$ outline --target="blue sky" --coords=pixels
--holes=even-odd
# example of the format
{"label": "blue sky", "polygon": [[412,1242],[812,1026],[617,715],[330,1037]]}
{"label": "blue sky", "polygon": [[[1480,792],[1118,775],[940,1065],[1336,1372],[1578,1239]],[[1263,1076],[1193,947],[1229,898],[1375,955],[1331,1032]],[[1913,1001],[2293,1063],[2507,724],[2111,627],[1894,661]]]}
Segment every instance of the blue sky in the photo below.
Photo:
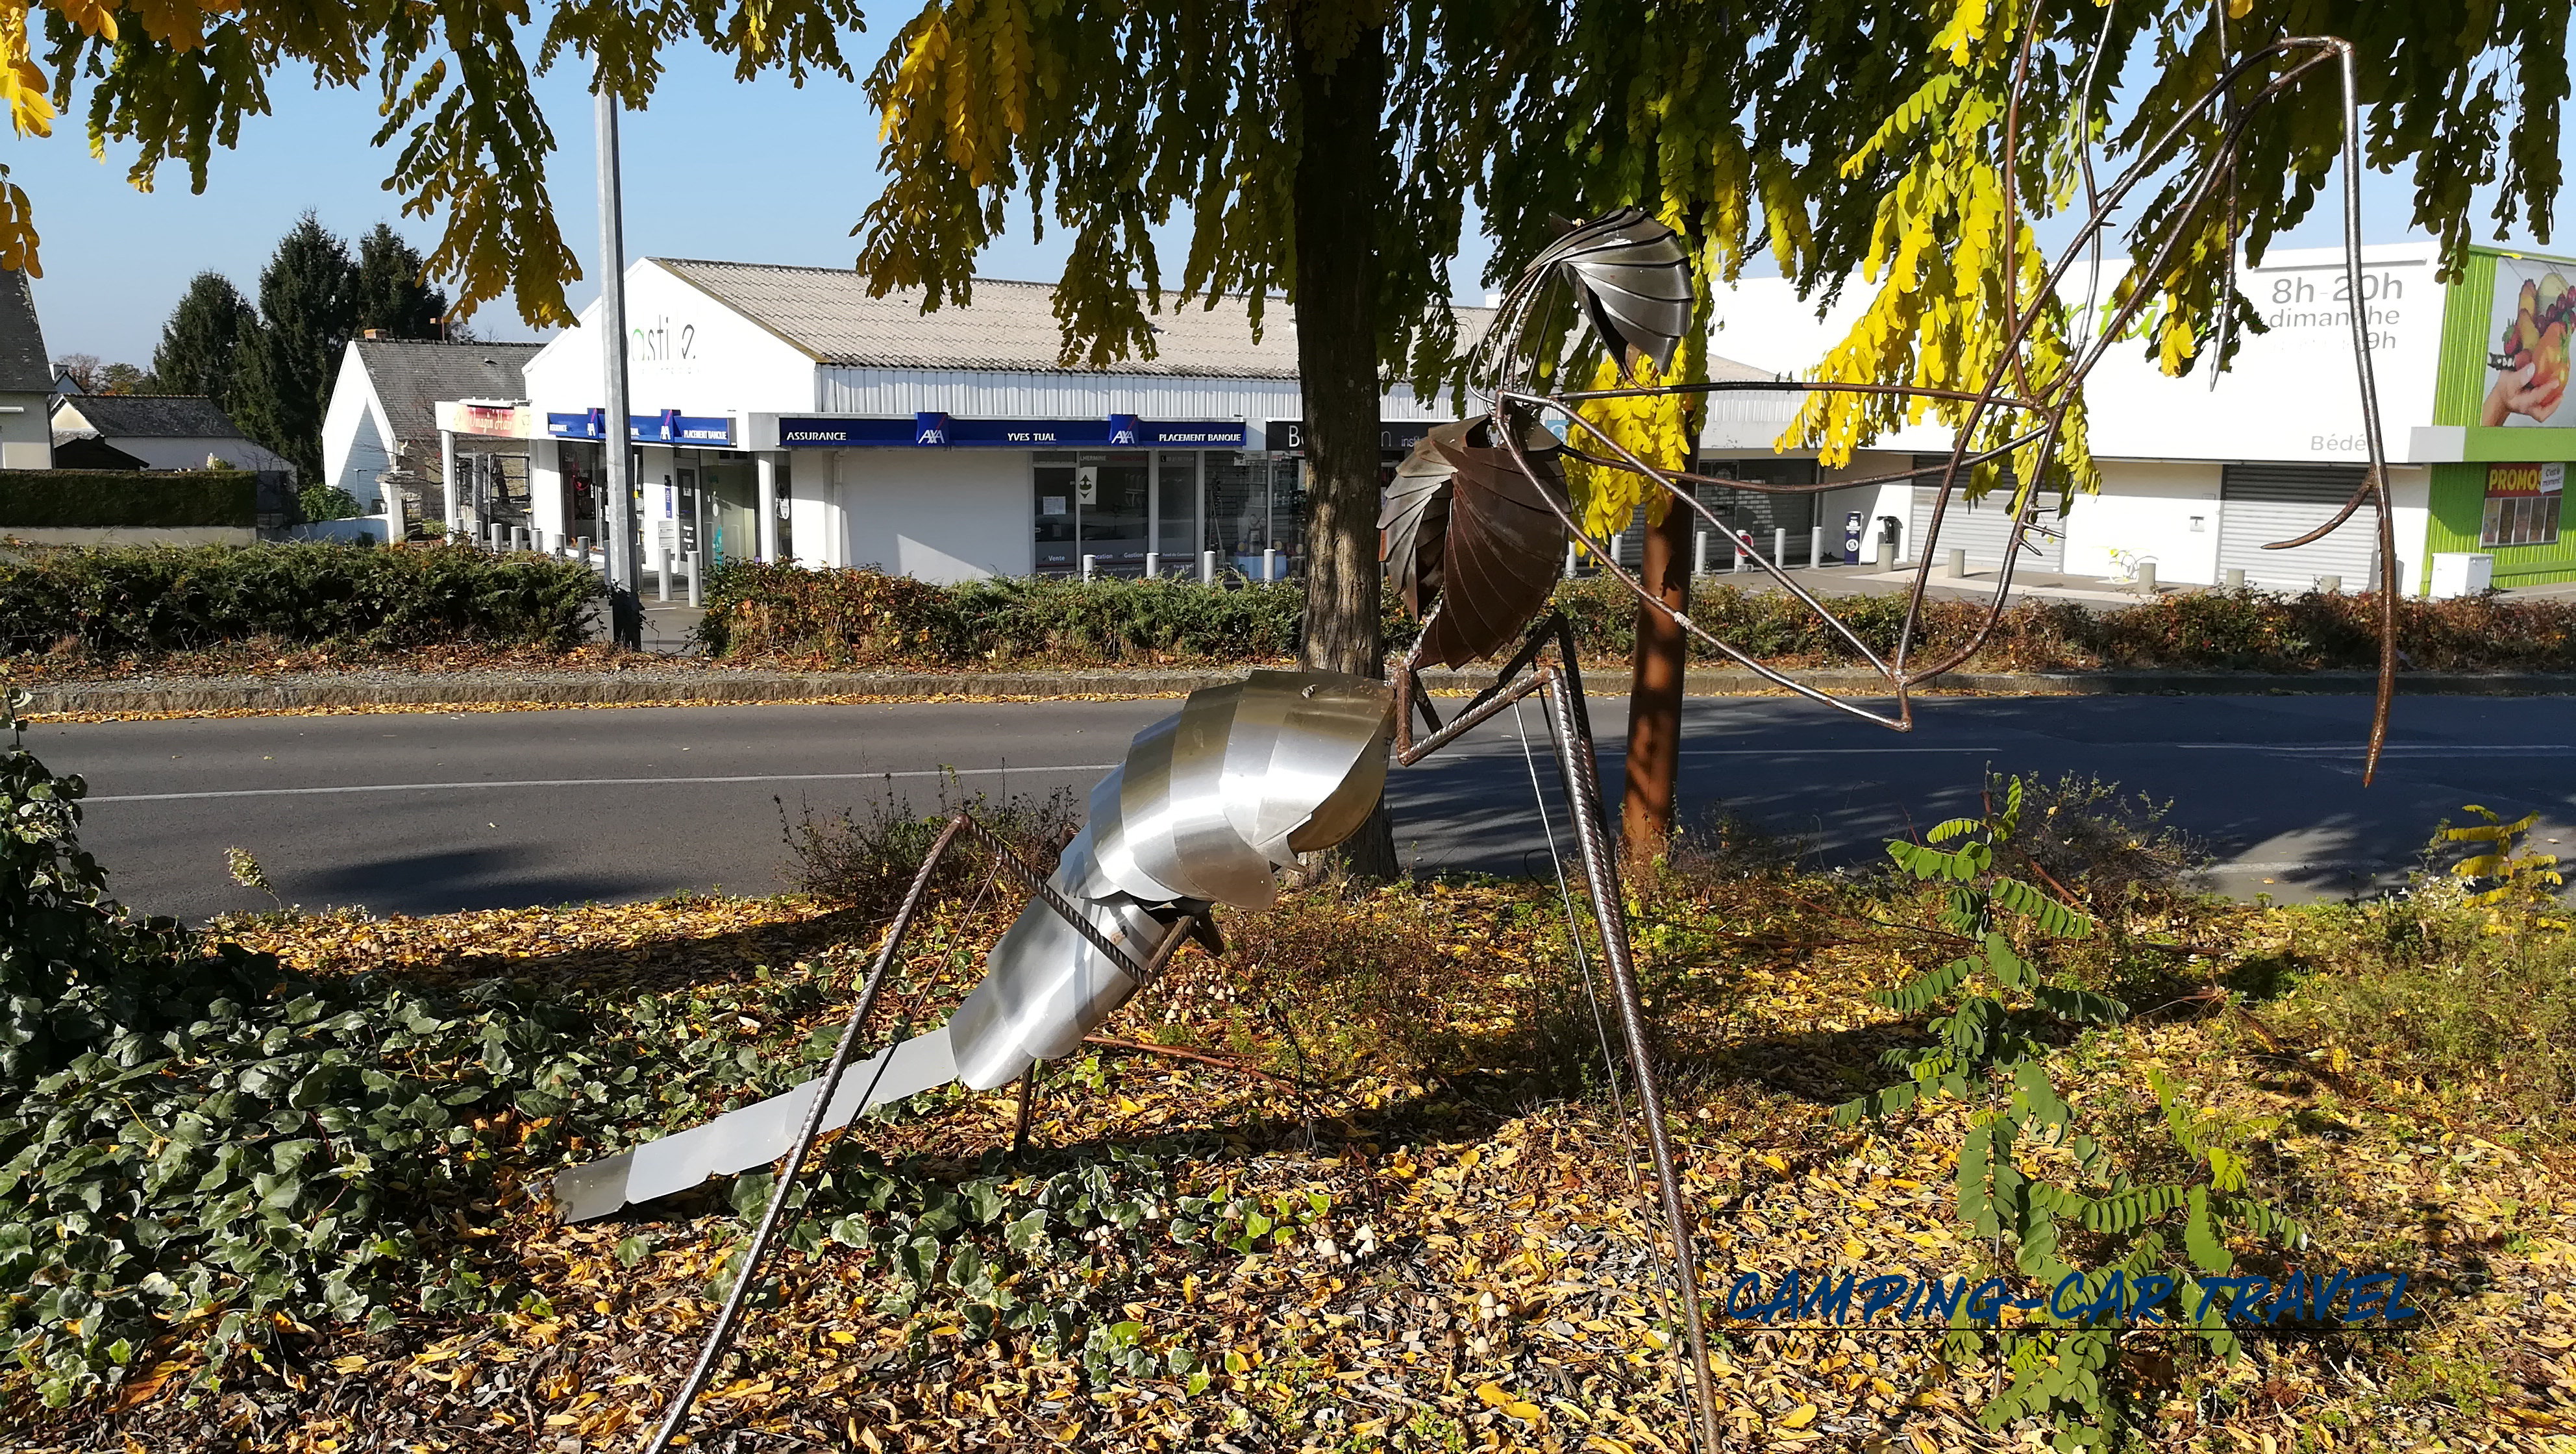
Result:
{"label": "blue sky", "polygon": [[[147,364],[162,322],[193,274],[211,267],[249,291],[276,240],[307,207],[346,237],[388,220],[426,251],[436,228],[399,215],[399,198],[381,188],[392,158],[367,144],[377,123],[372,92],[316,91],[298,79],[281,77],[272,90],[273,115],[247,121],[236,150],[215,153],[205,194],[191,195],[183,167],[166,167],[158,190],[139,194],[124,179],[131,151],[112,147],[106,162],[91,160],[75,111],[50,139],[15,139],[4,158],[35,206],[45,273],[33,285],[50,350]],[[676,48],[652,109],[626,117],[623,128],[629,256],[664,255],[847,267],[857,248],[848,231],[879,187],[875,117],[856,84],[824,79],[799,89],[776,77],[739,85],[727,65],[687,47]],[[591,107],[578,62],[540,81],[540,97],[557,137],[548,180],[565,217],[564,232],[589,275],[596,246]],[[1021,210],[979,264],[984,276],[1053,279],[1063,264],[1058,235],[1033,245]],[[2365,234],[2375,242],[2404,236],[2409,197],[2404,183],[2374,175],[2365,180]],[[531,338],[506,300],[485,306],[475,324],[488,338]],[[1484,255],[1473,243],[1453,278],[1461,298],[1473,297]],[[2331,217],[2315,217],[2286,242],[2320,246],[2337,240]],[[850,47],[863,75],[878,45],[868,36]],[[596,291],[587,281],[571,290],[577,306]]]}

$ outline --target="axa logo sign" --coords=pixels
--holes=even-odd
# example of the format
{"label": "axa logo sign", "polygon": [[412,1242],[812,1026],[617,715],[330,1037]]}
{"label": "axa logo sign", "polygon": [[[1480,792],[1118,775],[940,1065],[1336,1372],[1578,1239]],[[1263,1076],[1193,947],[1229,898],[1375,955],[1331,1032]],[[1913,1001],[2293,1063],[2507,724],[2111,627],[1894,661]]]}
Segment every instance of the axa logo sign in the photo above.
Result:
{"label": "axa logo sign", "polygon": [[1137,416],[1130,414],[1110,414],[1108,418],[1107,444],[1112,447],[1132,447],[1141,443],[1141,425]]}
{"label": "axa logo sign", "polygon": [[949,416],[943,412],[916,412],[913,441],[916,446],[943,447],[949,443]]}

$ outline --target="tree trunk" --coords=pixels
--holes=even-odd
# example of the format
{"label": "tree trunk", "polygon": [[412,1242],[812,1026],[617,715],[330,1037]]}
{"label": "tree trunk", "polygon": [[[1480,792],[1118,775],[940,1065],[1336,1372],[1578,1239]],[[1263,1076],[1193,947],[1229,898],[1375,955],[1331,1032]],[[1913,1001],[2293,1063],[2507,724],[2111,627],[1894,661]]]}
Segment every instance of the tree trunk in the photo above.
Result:
{"label": "tree trunk", "polygon": [[[1377,519],[1380,510],[1376,242],[1388,165],[1381,138],[1386,63],[1384,30],[1359,30],[1342,54],[1321,53],[1303,34],[1292,36],[1288,50],[1301,142],[1294,181],[1294,284],[1306,475],[1304,664],[1310,668],[1384,677]],[[1386,879],[1400,872],[1384,802],[1342,849],[1344,863],[1355,876]]]}
{"label": "tree trunk", "polygon": [[[1637,609],[1622,821],[1623,857],[1638,871],[1667,849],[1674,825],[1683,688],[1689,637],[1671,618],[1640,603]],[[1662,522],[1646,530],[1640,581],[1648,591],[1672,610],[1688,612],[1694,523],[1699,518],[1677,502],[1668,501]]]}

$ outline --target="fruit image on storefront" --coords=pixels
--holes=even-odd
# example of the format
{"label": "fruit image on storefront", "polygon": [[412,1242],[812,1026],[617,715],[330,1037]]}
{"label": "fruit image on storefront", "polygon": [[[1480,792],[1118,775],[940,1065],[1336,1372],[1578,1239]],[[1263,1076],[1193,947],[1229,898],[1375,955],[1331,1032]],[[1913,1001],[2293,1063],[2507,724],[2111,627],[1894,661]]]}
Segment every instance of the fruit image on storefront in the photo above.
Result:
{"label": "fruit image on storefront", "polygon": [[2510,307],[2488,362],[2493,378],[2479,422],[2486,427],[2548,425],[2562,405],[2570,371],[2569,342],[2571,326],[2576,326],[2576,294],[2557,270],[2519,278],[2519,287],[2507,292],[2524,268],[2512,265],[2520,260],[2498,260],[2498,312]]}

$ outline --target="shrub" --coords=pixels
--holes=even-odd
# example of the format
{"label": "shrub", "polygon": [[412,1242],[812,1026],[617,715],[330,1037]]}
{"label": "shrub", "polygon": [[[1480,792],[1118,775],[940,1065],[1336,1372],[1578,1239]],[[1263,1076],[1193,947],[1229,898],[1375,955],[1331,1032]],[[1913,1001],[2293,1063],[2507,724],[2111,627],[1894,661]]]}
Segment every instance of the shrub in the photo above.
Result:
{"label": "shrub", "polygon": [[228,469],[177,471],[31,470],[0,471],[0,536],[10,528],[121,528],[252,527],[256,522],[258,477],[252,472]]}
{"label": "shrub", "polygon": [[347,490],[338,486],[317,484],[303,488],[298,495],[299,509],[306,520],[315,522],[355,518],[366,513],[357,499]]}
{"label": "shrub", "polygon": [[527,1132],[551,1148],[561,1134],[507,1123],[512,1115],[541,1116],[635,1083],[634,1069],[604,1070],[569,1013],[523,1011],[492,985],[451,997],[359,981],[306,981],[230,943],[205,943],[169,919],[137,919],[104,893],[104,872],[76,842],[82,780],[56,777],[14,743],[0,759],[0,1033],[0,1337],[48,1404],[61,1405],[151,1366],[154,1347],[182,1337],[205,1348],[209,1371],[296,1321],[388,1327],[400,1307],[481,1306],[492,1290],[445,1231],[445,1220],[488,1189],[495,1155]]}
{"label": "shrub", "polygon": [[48,651],[69,636],[85,656],[101,658],[199,648],[263,637],[296,644],[334,644],[393,651],[456,641],[566,649],[584,640],[586,606],[603,593],[597,578],[580,565],[527,555],[496,557],[465,547],[388,548],[312,543],[231,547],[47,550],[0,562],[0,656]]}
{"label": "shrub", "polygon": [[[714,655],[868,666],[1219,664],[1293,659],[1302,635],[1303,586],[1293,583],[1213,589],[1182,581],[996,579],[941,586],[872,569],[832,570],[736,563],[717,570],[699,637]],[[2377,605],[2370,596],[2284,596],[2241,591],[2176,594],[2105,612],[2064,600],[2022,600],[2007,608],[1968,667],[1986,670],[2082,670],[2117,668],[2308,670],[2369,668],[2377,663]],[[1826,598],[1848,637],[1791,596],[1704,577],[1694,585],[1690,615],[1718,638],[1771,665],[1800,668],[1859,664],[1864,659],[1853,638],[1885,660],[1896,652],[1907,603],[1900,595]],[[2576,603],[2483,598],[2400,603],[2400,642],[2409,665],[2421,669],[2576,670]],[[1635,600],[1613,579],[1589,577],[1560,583],[1553,597],[1589,660],[1624,661],[1634,647]],[[1983,602],[1938,597],[1926,602],[1910,659],[1919,665],[1946,656],[1970,639],[1987,616]],[[1380,614],[1389,652],[1399,655],[1419,634],[1388,591]],[[1693,660],[1721,664],[1725,654],[1694,639]]]}

